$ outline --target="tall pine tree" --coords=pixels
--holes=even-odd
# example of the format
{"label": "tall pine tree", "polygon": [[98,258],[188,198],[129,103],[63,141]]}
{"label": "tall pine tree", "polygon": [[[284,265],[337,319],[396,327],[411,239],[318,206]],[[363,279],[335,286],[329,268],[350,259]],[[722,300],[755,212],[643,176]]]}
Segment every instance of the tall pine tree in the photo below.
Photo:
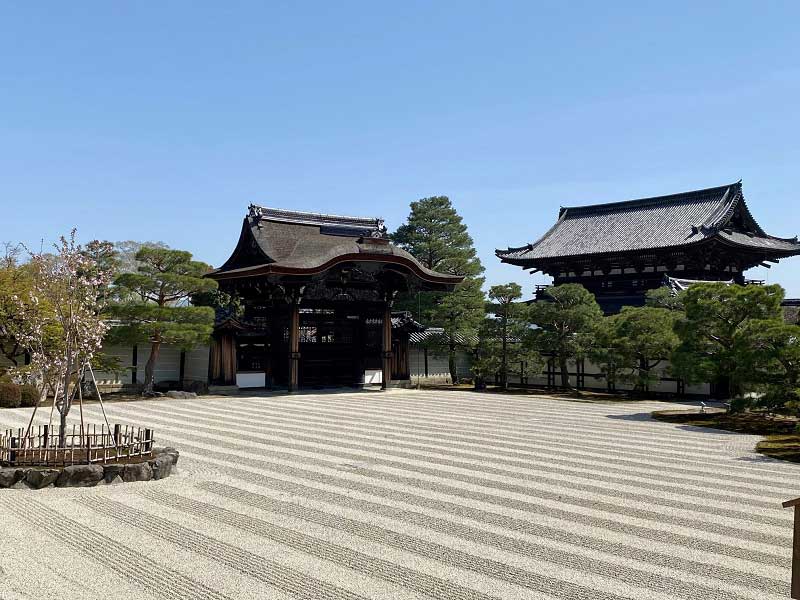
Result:
{"label": "tall pine tree", "polygon": [[483,273],[484,269],[477,255],[473,242],[462,219],[447,196],[435,196],[410,203],[411,211],[406,223],[400,226],[391,237],[393,242],[410,253],[425,266],[435,271],[465,277],[452,293],[446,294],[427,292],[399,299],[398,304],[415,313],[425,325],[443,327],[445,335],[437,338],[435,350],[448,355],[452,383],[457,383],[456,354],[459,346],[470,346],[477,337],[477,332],[484,316]]}

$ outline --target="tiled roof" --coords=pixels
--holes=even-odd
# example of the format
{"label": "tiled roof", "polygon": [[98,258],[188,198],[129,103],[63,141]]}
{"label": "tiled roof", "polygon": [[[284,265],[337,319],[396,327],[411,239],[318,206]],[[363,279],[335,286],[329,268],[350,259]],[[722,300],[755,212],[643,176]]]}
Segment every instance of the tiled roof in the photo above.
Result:
{"label": "tiled roof", "polygon": [[665,283],[671,290],[676,295],[681,292],[696,284],[707,283],[723,283],[727,285],[734,285],[734,280],[721,281],[705,280],[686,279],[667,276],[665,278]]}
{"label": "tiled roof", "polygon": [[425,326],[413,319],[412,314],[408,311],[395,311],[391,313],[391,323],[393,329],[403,330],[412,333],[416,333],[425,331]]}
{"label": "tiled roof", "polygon": [[409,253],[389,242],[382,219],[331,215],[278,209],[251,205],[244,220],[238,243],[229,259],[219,268],[208,275],[216,279],[276,274],[287,275],[308,275],[320,272],[341,261],[387,262],[407,268],[423,280],[435,285],[452,287],[463,278],[435,272],[426,268]]}
{"label": "tiled roof", "polygon": [[322,231],[331,235],[348,235],[354,237],[368,236],[379,237],[385,235],[384,220],[376,217],[372,218],[335,215],[310,212],[305,212],[251,205],[249,209],[250,216],[261,221],[269,221],[281,223],[290,223],[304,225],[319,225]]}
{"label": "tiled roof", "polygon": [[693,244],[715,237],[729,244],[784,254],[800,253],[800,246],[796,238],[788,239],[775,238],[765,233],[753,218],[744,202],[741,181],[734,184],[664,196],[596,205],[561,208],[557,223],[536,242],[525,246],[495,251],[500,260],[514,264],[524,264],[529,261],[595,254],[605,254],[677,247]]}
{"label": "tiled roof", "polygon": [[[410,334],[409,339],[412,344],[419,344],[432,341],[436,338],[440,338],[446,342],[448,337],[443,328],[437,327],[428,327],[423,331]],[[475,345],[478,340],[477,336],[465,336],[457,332],[453,337],[456,345],[469,347]]]}

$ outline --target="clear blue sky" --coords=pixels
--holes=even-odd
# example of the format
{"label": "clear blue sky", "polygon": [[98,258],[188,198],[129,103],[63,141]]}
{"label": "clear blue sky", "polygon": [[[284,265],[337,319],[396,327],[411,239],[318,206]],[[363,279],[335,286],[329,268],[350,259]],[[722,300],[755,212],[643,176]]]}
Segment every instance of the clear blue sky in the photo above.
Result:
{"label": "clear blue sky", "polygon": [[[529,289],[538,279],[495,260],[493,249],[534,241],[554,222],[559,206],[626,199],[718,185],[742,178],[752,211],[765,229],[776,236],[800,234],[797,179],[800,162],[800,2],[585,3],[352,2],[166,2],[5,2],[0,9],[0,239],[37,245],[77,226],[81,238],[160,240],[218,266],[235,244],[247,205],[253,203],[304,210],[385,217],[392,230],[407,216],[409,201],[429,195],[449,195],[469,226],[491,284],[517,280]],[[783,284],[791,296],[800,297],[800,257],[749,274]]]}

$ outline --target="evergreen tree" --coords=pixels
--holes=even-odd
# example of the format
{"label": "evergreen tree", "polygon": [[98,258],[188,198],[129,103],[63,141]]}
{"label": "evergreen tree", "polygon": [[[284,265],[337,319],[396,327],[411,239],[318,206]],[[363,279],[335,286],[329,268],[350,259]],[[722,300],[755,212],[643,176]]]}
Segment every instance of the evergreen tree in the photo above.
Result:
{"label": "evergreen tree", "polygon": [[594,344],[596,332],[602,321],[603,314],[593,295],[579,284],[564,284],[548,288],[545,293],[545,298],[532,304],[530,308],[530,320],[539,327],[537,335],[540,350],[544,353],[551,353],[557,357],[561,374],[561,388],[570,389],[568,361],[587,354]]}
{"label": "evergreen tree", "polygon": [[675,294],[669,286],[661,286],[661,287],[647,291],[645,300],[646,306],[667,309],[673,311],[683,311],[683,292]]}
{"label": "evergreen tree", "polygon": [[735,341],[737,373],[740,380],[763,392],[755,402],[756,405],[772,412],[786,412],[800,416],[800,326],[775,320],[760,321],[754,320],[748,323],[737,332]]}
{"label": "evergreen tree", "polygon": [[673,370],[680,377],[691,383],[710,382],[717,384],[719,393],[735,397],[740,395],[742,390],[741,369],[737,369],[737,336],[748,323],[755,320],[782,322],[781,303],[784,291],[777,285],[759,286],[755,285],[745,286],[720,283],[703,283],[693,285],[682,294],[685,310],[685,315],[676,322],[675,330],[681,340],[672,357]]}
{"label": "evergreen tree", "polygon": [[593,359],[604,366],[607,376],[613,379],[617,377],[634,384],[636,390],[644,391],[654,379],[654,369],[669,359],[679,340],[674,331],[674,326],[679,313],[664,308],[627,306],[620,313],[605,318],[597,332],[595,348],[590,352]]}
{"label": "evergreen tree", "polygon": [[465,277],[452,293],[441,293],[427,292],[398,298],[398,307],[417,313],[417,318],[425,325],[443,327],[444,335],[432,339],[433,349],[447,354],[452,383],[458,382],[455,356],[460,345],[469,350],[470,341],[475,339],[484,314],[484,296],[481,288],[485,280],[480,275],[484,271],[466,227],[447,196],[439,196],[419,200],[411,203],[411,211],[406,224],[401,225],[391,237],[393,242],[410,253],[426,267],[435,271]]}
{"label": "evergreen tree", "polygon": [[487,310],[492,316],[484,320],[480,333],[480,342],[473,370],[481,380],[495,374],[499,375],[501,389],[508,389],[509,374],[522,374],[522,365],[527,365],[527,373],[538,371],[541,361],[539,356],[532,346],[532,332],[528,317],[528,306],[519,302],[522,296],[521,287],[515,283],[492,286],[489,291]]}
{"label": "evergreen tree", "polygon": [[410,203],[411,211],[406,224],[400,226],[391,237],[393,242],[410,253],[429,269],[453,275],[473,277],[479,276],[484,270],[477,256],[472,240],[462,219],[447,196],[436,196]]}
{"label": "evergreen tree", "polygon": [[214,310],[209,307],[188,305],[189,296],[217,289],[217,282],[203,277],[210,269],[210,265],[194,260],[189,252],[158,247],[144,246],[137,251],[135,258],[138,264],[137,271],[119,275],[114,282],[120,291],[120,300],[109,307],[109,315],[121,323],[111,329],[108,338],[112,343],[150,343],[151,351],[145,369],[145,393],[152,393],[154,384],[154,374],[162,343],[173,344],[188,349],[207,340],[213,330]]}

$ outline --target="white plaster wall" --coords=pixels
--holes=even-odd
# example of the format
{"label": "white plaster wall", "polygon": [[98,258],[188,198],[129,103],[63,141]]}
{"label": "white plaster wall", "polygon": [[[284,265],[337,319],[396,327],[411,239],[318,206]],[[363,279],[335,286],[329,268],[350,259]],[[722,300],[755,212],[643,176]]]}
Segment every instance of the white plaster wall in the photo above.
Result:
{"label": "white plaster wall", "polygon": [[198,346],[187,352],[185,360],[184,377],[185,380],[193,380],[206,382],[208,380],[210,351],[209,346]]}
{"label": "white plaster wall", "polygon": [[[409,365],[411,378],[415,380],[421,377],[423,382],[438,383],[450,383],[449,359],[447,355],[434,355],[430,350],[428,353],[428,371],[427,380],[425,377],[425,363],[424,350],[412,345],[409,349]],[[472,378],[471,366],[472,362],[471,357],[467,352],[461,351],[457,351],[456,356],[456,368],[458,376],[464,378]]]}
{"label": "white plaster wall", "polygon": [[131,383],[132,373],[130,367],[132,367],[133,351],[132,346],[108,346],[102,348],[102,353],[108,356],[118,358],[120,363],[120,371],[115,373],[111,372],[95,371],[95,376],[99,385],[110,386],[118,386]]}

